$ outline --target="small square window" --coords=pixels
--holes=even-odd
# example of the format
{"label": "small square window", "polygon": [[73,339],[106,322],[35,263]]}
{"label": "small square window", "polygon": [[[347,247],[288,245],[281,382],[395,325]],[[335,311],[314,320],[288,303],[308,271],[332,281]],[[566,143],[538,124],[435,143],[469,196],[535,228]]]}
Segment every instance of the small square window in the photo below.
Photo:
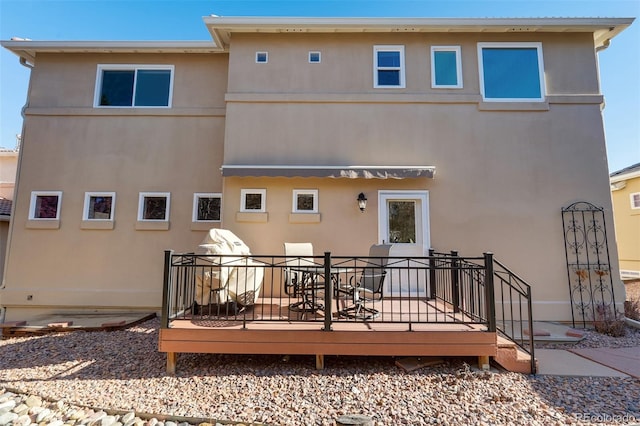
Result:
{"label": "small square window", "polygon": [[293,202],[292,211],[295,213],[318,213],[318,190],[293,190]]}
{"label": "small square window", "polygon": [[31,200],[29,214],[29,220],[59,220],[60,216],[60,208],[62,193],[61,191],[33,191],[31,194]]}
{"label": "small square window", "polygon": [[404,53],[404,46],[374,46],[374,88],[405,88]]}
{"label": "small square window", "polygon": [[217,193],[194,193],[193,215],[192,222],[220,222],[221,214],[221,194]]}
{"label": "small square window", "polygon": [[308,62],[311,63],[320,63],[321,61],[321,52],[317,51],[310,51],[308,55]]}
{"label": "small square window", "polygon": [[266,189],[241,189],[241,204],[240,208],[241,212],[266,212]]}
{"label": "small square window", "polygon": [[85,199],[83,215],[83,220],[96,220],[113,221],[113,215],[115,204],[115,192],[85,192]]}
{"label": "small square window", "polygon": [[462,88],[461,50],[460,46],[431,46],[431,88]]}
{"label": "small square window", "polygon": [[138,221],[168,221],[170,205],[170,193],[152,192],[148,193],[140,193],[139,198]]}
{"label": "small square window", "polygon": [[256,52],[256,63],[267,63],[268,61],[268,52]]}
{"label": "small square window", "polygon": [[640,193],[633,193],[630,195],[631,201],[631,208],[634,209],[640,209]]}

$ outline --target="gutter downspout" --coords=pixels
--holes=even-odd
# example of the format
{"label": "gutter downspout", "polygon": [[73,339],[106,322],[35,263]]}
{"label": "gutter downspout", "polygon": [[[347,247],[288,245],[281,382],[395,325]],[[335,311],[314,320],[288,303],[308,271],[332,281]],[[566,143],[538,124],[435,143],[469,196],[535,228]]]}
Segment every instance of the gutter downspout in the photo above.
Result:
{"label": "gutter downspout", "polygon": [[[24,147],[26,132],[25,133],[26,125],[26,116],[25,112],[30,103],[30,96],[32,81],[31,74],[29,80],[25,103],[21,110],[21,116],[23,120],[21,132],[20,146],[18,156],[12,206],[11,211],[11,218],[15,218],[15,213],[18,199],[17,195],[19,191],[19,185]],[[0,291],[6,287],[5,280],[9,263],[9,259],[12,253],[11,248],[12,238],[15,224],[15,220],[9,220],[9,227],[7,239],[6,252],[2,279],[0,283]],[[20,57],[19,63],[30,71],[35,67],[35,63],[29,63],[26,58]],[[0,323],[5,322],[6,312],[6,307],[2,307],[2,299],[0,293]]]}

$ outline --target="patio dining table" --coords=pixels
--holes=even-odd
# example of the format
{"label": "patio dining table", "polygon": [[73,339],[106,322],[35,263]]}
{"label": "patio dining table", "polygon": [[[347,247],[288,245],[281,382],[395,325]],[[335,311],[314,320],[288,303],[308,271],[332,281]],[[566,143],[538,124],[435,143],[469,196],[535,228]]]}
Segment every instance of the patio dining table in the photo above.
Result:
{"label": "patio dining table", "polygon": [[[324,281],[320,286],[318,282],[318,277],[324,277],[326,273],[325,265],[321,265],[301,259],[300,263],[289,268],[293,272],[300,273],[304,278],[302,280],[302,301],[289,305],[289,309],[293,311],[304,312],[316,312],[320,310],[324,310],[324,296],[318,297],[316,293],[325,289]],[[346,267],[330,267],[330,278],[333,283],[334,289],[340,284],[340,275],[354,272],[356,268]]]}

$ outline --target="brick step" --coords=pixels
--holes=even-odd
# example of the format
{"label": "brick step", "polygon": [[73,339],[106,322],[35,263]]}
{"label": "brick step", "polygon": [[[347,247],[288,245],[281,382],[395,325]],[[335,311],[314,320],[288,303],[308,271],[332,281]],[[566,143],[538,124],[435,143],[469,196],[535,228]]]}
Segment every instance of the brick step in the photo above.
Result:
{"label": "brick step", "polygon": [[[534,374],[531,370],[531,359],[530,355],[517,346],[514,342],[499,336],[497,343],[497,354],[494,359],[499,364],[508,371],[529,374]],[[536,359],[536,371],[538,368],[538,362]]]}

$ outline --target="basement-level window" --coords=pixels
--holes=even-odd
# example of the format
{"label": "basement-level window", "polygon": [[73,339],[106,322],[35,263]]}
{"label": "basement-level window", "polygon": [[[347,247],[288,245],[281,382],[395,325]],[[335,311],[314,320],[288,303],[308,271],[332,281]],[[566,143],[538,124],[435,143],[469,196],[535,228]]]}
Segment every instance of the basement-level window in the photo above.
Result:
{"label": "basement-level window", "polygon": [[98,67],[94,107],[171,107],[174,67],[170,65],[150,65],[100,64]]}
{"label": "basement-level window", "polygon": [[60,220],[60,208],[62,193],[62,191],[33,191],[31,194],[31,200],[29,212],[29,220]]}
{"label": "basement-level window", "polygon": [[144,192],[139,194],[139,198],[138,221],[168,221],[169,217],[170,201],[170,193],[160,192]]}
{"label": "basement-level window", "polygon": [[217,193],[194,193],[193,215],[192,220],[194,222],[219,222],[221,219],[221,194]]}

